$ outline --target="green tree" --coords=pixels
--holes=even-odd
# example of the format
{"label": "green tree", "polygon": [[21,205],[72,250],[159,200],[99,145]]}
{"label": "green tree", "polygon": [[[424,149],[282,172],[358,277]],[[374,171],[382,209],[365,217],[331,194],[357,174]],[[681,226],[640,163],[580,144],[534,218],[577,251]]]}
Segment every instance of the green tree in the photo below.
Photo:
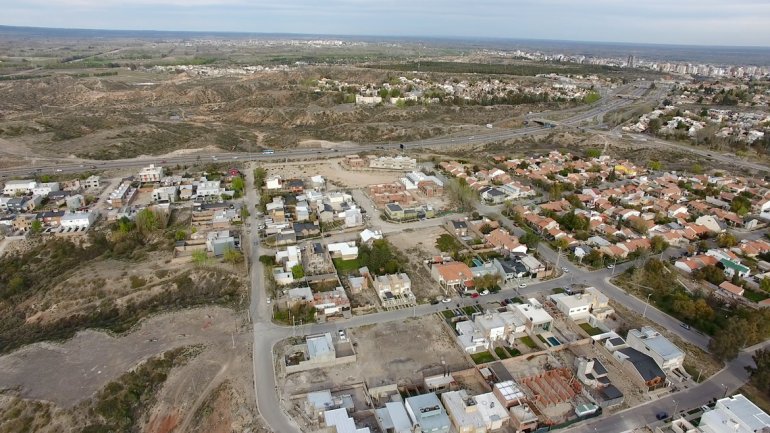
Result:
{"label": "green tree", "polygon": [[589,254],[584,257],[584,262],[591,266],[596,268],[604,266],[604,255],[599,251],[597,249],[593,249]]}
{"label": "green tree", "polygon": [[244,181],[242,177],[238,176],[232,179],[231,186],[234,191],[241,193],[243,192],[244,188]]}
{"label": "green tree", "polygon": [[749,213],[751,209],[751,201],[746,197],[738,195],[731,201],[730,208],[732,211],[743,217]]}
{"label": "green tree", "polygon": [[748,366],[744,368],[749,372],[751,380],[755,386],[761,390],[766,394],[770,394],[770,349],[764,349],[764,348],[756,351],[753,358],[756,367]]}
{"label": "green tree", "polygon": [[585,151],[586,158],[596,158],[600,157],[602,153],[601,149],[594,148],[590,148]]}
{"label": "green tree", "polygon": [[455,205],[458,211],[462,212],[469,211],[473,206],[477,198],[476,193],[467,183],[464,179],[460,178],[456,179],[452,179],[448,182],[446,190],[449,198]]}
{"label": "green tree", "polygon": [[529,250],[535,250],[537,247],[540,240],[539,236],[535,234],[530,232],[526,232],[519,240],[521,243],[526,245]]}
{"label": "green tree", "polygon": [[303,266],[301,264],[297,264],[291,268],[292,275],[295,280],[299,279],[304,278],[305,274]]}
{"label": "green tree", "polygon": [[729,233],[721,233],[717,238],[717,243],[720,248],[730,248],[736,246],[738,242],[737,238],[733,234]]}
{"label": "green tree", "polygon": [[669,247],[669,243],[660,235],[656,235],[650,239],[651,249],[653,253],[658,254],[664,251]]}
{"label": "green tree", "polygon": [[261,167],[258,167],[254,169],[254,179],[255,187],[259,189],[265,186],[265,182],[267,175],[267,170]]}
{"label": "green tree", "polygon": [[696,270],[692,272],[693,277],[699,280],[705,280],[715,285],[719,285],[726,280],[726,278],[723,270],[713,265],[709,265]]}
{"label": "green tree", "polygon": [[703,168],[701,164],[697,163],[696,163],[691,166],[691,170],[694,174],[699,175],[703,173]]}
{"label": "green tree", "polygon": [[726,326],[718,330],[709,343],[709,351],[717,358],[724,361],[730,361],[736,358],[739,352],[744,346],[750,337],[755,333],[747,320],[741,318],[737,318],[728,322]]}
{"label": "green tree", "polygon": [[494,230],[490,224],[486,223],[484,223],[479,229],[480,232],[485,235],[490,233]]}
{"label": "green tree", "polygon": [[651,160],[648,164],[649,169],[655,171],[660,171],[662,168],[662,164],[660,161],[656,160]]}
{"label": "green tree", "polygon": [[41,221],[37,219],[36,219],[31,223],[30,228],[31,233],[36,234],[37,234],[41,233],[43,229],[43,225]]}
{"label": "green tree", "polygon": [[389,95],[389,91],[386,89],[384,88],[379,90],[379,95],[384,101]]}
{"label": "green tree", "polygon": [[770,278],[763,278],[759,286],[763,291],[770,292]]}

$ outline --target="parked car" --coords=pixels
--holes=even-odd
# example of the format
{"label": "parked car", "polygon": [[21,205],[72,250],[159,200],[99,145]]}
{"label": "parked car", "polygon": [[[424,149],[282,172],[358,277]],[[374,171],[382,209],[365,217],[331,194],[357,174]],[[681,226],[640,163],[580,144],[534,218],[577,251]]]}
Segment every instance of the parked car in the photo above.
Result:
{"label": "parked car", "polygon": [[269,304],[271,303],[271,298],[269,297],[266,298],[266,303]]}
{"label": "parked car", "polygon": [[480,295],[485,296],[483,295],[488,295],[490,293],[489,290],[486,289],[481,292],[480,291]]}
{"label": "parked car", "polygon": [[445,298],[440,302],[445,303],[451,303],[452,301],[452,299],[448,297],[446,298]]}
{"label": "parked car", "polygon": [[521,288],[525,288],[528,286],[524,283],[520,283],[518,287]]}
{"label": "parked car", "polygon": [[668,416],[667,412],[663,411],[656,413],[656,417],[658,420],[662,420],[668,418]]}
{"label": "parked car", "polygon": [[607,269],[614,269],[615,265],[614,267],[614,264],[609,264],[611,265],[607,265]]}
{"label": "parked car", "polygon": [[344,341],[345,340],[347,339],[346,334],[344,330],[340,329],[341,330],[338,330],[339,339]]}
{"label": "parked car", "polygon": [[480,296],[479,293],[472,293],[471,296],[472,299],[478,298]]}
{"label": "parked car", "polygon": [[436,305],[440,303],[440,301],[436,299],[432,299],[434,300],[431,300],[430,304],[432,305]]}
{"label": "parked car", "polygon": [[682,323],[679,325],[685,329],[690,330],[691,328],[691,326],[685,323]]}

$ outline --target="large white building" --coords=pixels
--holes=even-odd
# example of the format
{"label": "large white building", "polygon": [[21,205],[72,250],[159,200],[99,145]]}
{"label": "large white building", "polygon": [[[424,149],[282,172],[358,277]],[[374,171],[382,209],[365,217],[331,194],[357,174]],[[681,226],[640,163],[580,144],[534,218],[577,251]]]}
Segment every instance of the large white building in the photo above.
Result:
{"label": "large white building", "polygon": [[72,228],[88,228],[95,221],[96,217],[96,213],[88,211],[90,212],[82,212],[66,213],[61,217],[60,221],[60,225],[63,229]]}
{"label": "large white building", "polygon": [[49,182],[45,183],[37,183],[32,190],[33,195],[47,196],[50,192],[59,191],[60,187],[58,182]]}
{"label": "large white building", "polygon": [[369,164],[370,169],[371,168],[393,170],[412,170],[416,168],[416,159],[403,156],[383,156],[370,159]]}

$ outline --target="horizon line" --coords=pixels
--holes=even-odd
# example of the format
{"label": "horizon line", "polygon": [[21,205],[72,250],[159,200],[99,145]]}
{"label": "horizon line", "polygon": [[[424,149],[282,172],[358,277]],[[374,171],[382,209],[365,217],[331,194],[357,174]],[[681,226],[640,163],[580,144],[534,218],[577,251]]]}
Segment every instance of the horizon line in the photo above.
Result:
{"label": "horizon line", "polygon": [[722,45],[688,44],[619,41],[610,41],[567,39],[550,39],[507,36],[474,36],[464,35],[460,36],[446,35],[385,35],[363,34],[315,33],[281,32],[234,31],[218,30],[172,30],[138,29],[123,28],[119,29],[67,27],[50,27],[10,25],[0,24],[0,30],[5,29],[43,30],[64,31],[113,32],[160,33],[184,33],[206,35],[256,35],[297,36],[319,36],[328,37],[386,39],[421,39],[419,38],[454,41],[464,41],[469,42],[474,40],[501,41],[561,42],[594,44],[627,45],[671,47],[721,48],[726,49],[732,48],[751,49],[770,49],[770,46],[752,45]]}

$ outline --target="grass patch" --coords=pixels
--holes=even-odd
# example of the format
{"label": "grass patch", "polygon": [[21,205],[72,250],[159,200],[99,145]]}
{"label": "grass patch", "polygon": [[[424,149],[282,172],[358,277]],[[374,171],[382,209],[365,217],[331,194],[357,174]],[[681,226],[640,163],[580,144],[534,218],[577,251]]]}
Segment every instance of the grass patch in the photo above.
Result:
{"label": "grass patch", "polygon": [[770,399],[767,394],[764,393],[759,389],[751,383],[747,383],[737,391],[741,393],[760,408],[767,413],[770,413]]}
{"label": "grass patch", "polygon": [[454,314],[452,310],[445,310],[440,313],[447,319],[452,319],[454,316]]}
{"label": "grass patch", "polygon": [[743,296],[748,299],[756,303],[757,303],[766,299],[770,297],[767,293],[750,290],[745,290]]}
{"label": "grass patch", "polygon": [[581,323],[579,326],[590,336],[598,335],[602,333],[604,333],[598,328],[593,326],[588,323]]}
{"label": "grass patch", "polygon": [[509,353],[511,357],[515,357],[521,355],[521,352],[517,349],[510,347],[506,347],[507,352]]}
{"label": "grass patch", "polygon": [[334,258],[333,261],[335,268],[341,273],[352,273],[357,271],[361,266],[360,259],[344,260],[340,258]]}
{"label": "grass patch", "polygon": [[554,288],[553,290],[552,288],[552,293],[555,294],[560,294],[565,293],[565,290],[562,288]]}
{"label": "grass patch", "polygon": [[531,349],[535,349],[537,347],[535,343],[530,336],[525,336],[520,339],[521,343]]}
{"label": "grass patch", "polygon": [[462,308],[462,309],[468,316],[472,316],[474,313],[478,312],[476,308],[473,306],[467,306]]}
{"label": "grass patch", "polygon": [[497,347],[496,349],[495,347],[495,352],[500,359],[506,359],[510,357],[510,356],[505,349],[506,348],[501,347]]}
{"label": "grass patch", "polygon": [[471,357],[476,365],[480,364],[493,362],[495,360],[492,354],[487,351],[483,351],[485,352],[474,353],[476,354],[471,354]]}
{"label": "grass patch", "polygon": [[684,367],[685,371],[691,376],[694,381],[702,382],[703,380],[707,379],[707,377],[703,377],[702,372],[695,366],[689,363],[684,363],[683,367]]}

